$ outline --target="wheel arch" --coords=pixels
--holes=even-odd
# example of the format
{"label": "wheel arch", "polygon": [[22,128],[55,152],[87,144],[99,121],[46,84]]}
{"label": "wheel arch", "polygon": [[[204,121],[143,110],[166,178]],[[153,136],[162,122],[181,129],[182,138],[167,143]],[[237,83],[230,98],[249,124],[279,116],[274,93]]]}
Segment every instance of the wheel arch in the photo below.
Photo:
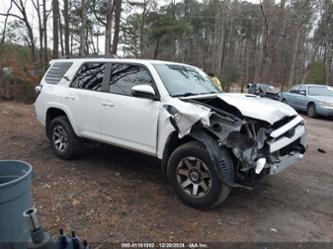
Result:
{"label": "wheel arch", "polygon": [[46,133],[47,137],[50,138],[50,135],[48,129],[50,124],[52,120],[60,116],[66,116],[69,121],[69,122],[77,136],[79,136],[79,133],[76,127],[72,118],[67,111],[63,108],[57,107],[52,107],[54,106],[47,108],[46,115],[45,125]]}
{"label": "wheel arch", "polygon": [[170,133],[166,141],[166,143],[164,147],[163,155],[161,164],[162,170],[165,174],[166,173],[167,167],[168,162],[171,155],[173,151],[181,145],[191,141],[198,141],[198,140],[189,135],[182,137],[184,138],[179,138],[178,133],[177,131],[172,131],[174,132]]}
{"label": "wheel arch", "polygon": [[307,104],[307,110],[309,108],[312,103],[316,108],[316,103],[315,102],[311,100],[311,102],[310,100]]}
{"label": "wheel arch", "polygon": [[[188,142],[192,141],[196,141],[202,144],[207,150],[211,158],[214,162],[216,171],[221,181],[225,182],[229,186],[233,186],[235,177],[234,172],[234,168],[232,160],[230,160],[230,164],[225,164],[223,158],[220,158],[221,154],[221,151],[217,141],[217,138],[212,134],[206,130],[198,127],[194,127],[191,131],[190,134],[180,139],[179,139],[178,134],[179,133],[175,131],[170,134],[167,141],[163,155],[162,162],[161,167],[162,165],[162,171],[166,172],[168,161],[170,156],[173,151],[181,145]],[[226,152],[230,154],[230,159],[232,159],[232,153]]]}

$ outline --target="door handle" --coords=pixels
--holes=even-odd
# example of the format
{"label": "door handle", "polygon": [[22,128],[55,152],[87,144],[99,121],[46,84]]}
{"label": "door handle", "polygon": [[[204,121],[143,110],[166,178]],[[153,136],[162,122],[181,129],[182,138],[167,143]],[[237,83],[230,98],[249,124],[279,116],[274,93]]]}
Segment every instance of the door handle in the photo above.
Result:
{"label": "door handle", "polygon": [[104,101],[102,103],[103,106],[110,107],[114,107],[114,104],[110,102]]}
{"label": "door handle", "polygon": [[69,95],[65,96],[65,99],[70,100],[76,100],[77,98],[77,97],[72,95]]}

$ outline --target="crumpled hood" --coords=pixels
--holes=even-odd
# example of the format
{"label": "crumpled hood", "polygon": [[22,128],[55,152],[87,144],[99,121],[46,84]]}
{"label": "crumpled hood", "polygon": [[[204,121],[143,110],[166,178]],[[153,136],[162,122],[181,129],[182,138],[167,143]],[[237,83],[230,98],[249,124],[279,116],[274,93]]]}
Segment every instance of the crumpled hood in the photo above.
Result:
{"label": "crumpled hood", "polygon": [[226,102],[226,103],[235,107],[240,111],[243,116],[265,121],[273,124],[284,117],[297,115],[297,112],[291,107],[281,102],[248,94],[228,93],[223,93],[216,95],[217,97]]}

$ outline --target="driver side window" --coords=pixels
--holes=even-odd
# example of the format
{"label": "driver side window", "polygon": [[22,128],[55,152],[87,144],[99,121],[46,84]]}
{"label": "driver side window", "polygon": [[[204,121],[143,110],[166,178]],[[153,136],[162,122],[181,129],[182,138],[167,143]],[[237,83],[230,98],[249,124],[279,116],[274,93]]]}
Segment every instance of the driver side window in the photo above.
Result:
{"label": "driver side window", "polygon": [[131,96],[131,90],[133,86],[138,85],[147,84],[145,85],[150,85],[153,87],[154,83],[153,79],[147,69],[142,66],[133,64],[113,63],[111,69],[111,74],[109,86],[109,92],[111,93],[129,96]]}
{"label": "driver side window", "polygon": [[298,94],[299,94],[299,91],[300,87],[299,86],[296,86],[292,87],[289,91],[289,93]]}
{"label": "driver side window", "polygon": [[299,90],[299,94],[303,94],[302,95],[306,94],[306,88],[303,84],[302,86],[300,86]]}

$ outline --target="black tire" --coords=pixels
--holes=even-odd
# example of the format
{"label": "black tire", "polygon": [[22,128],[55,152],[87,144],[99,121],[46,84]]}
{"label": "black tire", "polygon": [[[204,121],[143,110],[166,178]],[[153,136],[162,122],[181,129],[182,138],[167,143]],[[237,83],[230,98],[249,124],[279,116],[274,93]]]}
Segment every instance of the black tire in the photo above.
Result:
{"label": "black tire", "polygon": [[[68,160],[72,159],[76,157],[80,154],[81,148],[81,141],[79,137],[75,133],[69,121],[66,116],[59,116],[52,120],[49,126],[48,132],[51,143],[52,148],[55,154],[60,158],[64,160]],[[63,139],[63,144],[67,144],[61,150],[58,142],[56,141],[60,138],[55,134],[59,134],[59,130],[61,131]]]}
{"label": "black tire", "polygon": [[282,101],[283,103],[288,104],[287,100],[283,98]]}
{"label": "black tire", "polygon": [[310,103],[308,106],[307,111],[307,115],[312,118],[316,118],[318,115],[316,109],[316,107],[314,103]]}
{"label": "black tire", "polygon": [[[214,164],[205,147],[198,142],[193,141],[182,145],[175,149],[171,155],[168,162],[167,173],[169,183],[181,200],[188,205],[195,208],[206,209],[215,207],[224,201],[228,196],[231,190],[231,188],[223,183],[218,176],[215,169]],[[179,173],[182,169],[180,167],[185,160],[194,160],[190,164],[204,163],[198,167],[202,169],[200,181],[194,182],[190,176],[186,177]],[[202,193],[198,194],[194,198],[194,185],[200,185],[199,189],[201,189]],[[192,181],[189,185],[192,185],[192,191],[181,186],[188,180]],[[201,187],[202,181],[206,181],[205,176],[208,180],[204,184],[208,189],[205,191],[203,187]],[[228,158],[228,163],[232,163],[232,160]],[[210,178],[208,179],[207,174],[208,170]],[[184,181],[182,182],[182,177],[184,177]],[[194,184],[199,182],[201,184]],[[199,191],[197,188],[197,194]],[[203,177],[204,173],[205,177]]]}

